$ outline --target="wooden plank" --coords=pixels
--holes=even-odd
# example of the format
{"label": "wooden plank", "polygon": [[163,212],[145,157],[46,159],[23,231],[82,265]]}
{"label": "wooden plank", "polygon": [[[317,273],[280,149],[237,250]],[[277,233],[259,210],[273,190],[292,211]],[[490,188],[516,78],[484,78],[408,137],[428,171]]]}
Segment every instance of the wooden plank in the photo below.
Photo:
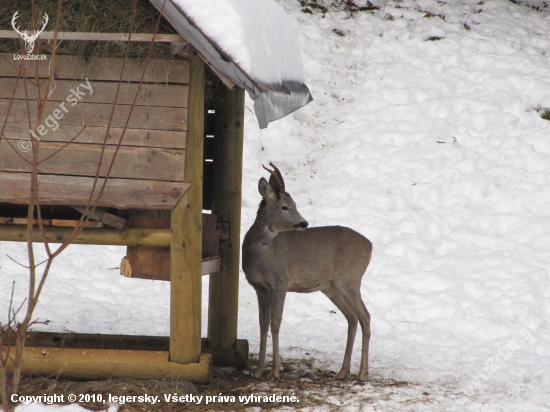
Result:
{"label": "wooden plank", "polygon": [[[180,379],[198,383],[208,383],[212,366],[212,354],[201,354],[196,363],[180,364],[169,361],[169,353],[164,351],[136,351],[93,349],[77,349],[32,347],[24,349],[22,372],[27,375],[46,376],[58,376],[62,378],[95,380],[118,379]],[[9,362],[8,370],[12,370],[12,366]],[[11,350],[16,351],[12,346]]]}
{"label": "wooden plank", "polygon": [[[74,206],[72,207],[82,214],[87,214],[90,220],[93,220],[106,226],[113,227],[117,229],[122,229],[126,228],[128,223],[127,219],[123,218],[107,212],[106,208],[98,207],[95,208],[92,214],[91,208],[89,208],[78,206]],[[93,223],[88,220],[86,223]]]}
{"label": "wooden plank", "polygon": [[[124,274],[122,276],[143,279],[166,281],[170,281],[169,273],[161,272],[157,275],[152,275],[143,271],[137,274],[133,271],[141,269],[137,266],[136,259],[132,265],[128,259],[128,263],[130,266],[130,275]],[[205,276],[219,271],[221,267],[221,258],[218,256],[202,259],[201,275]],[[164,248],[145,246],[132,247],[131,248],[148,249],[166,249]],[[147,255],[140,255],[140,261],[142,262],[147,259]],[[170,248],[166,248],[169,252]]]}
{"label": "wooden plank", "polygon": [[[86,61],[82,58],[74,56],[58,55],[56,59],[56,65],[54,73],[56,79],[82,79],[113,81],[119,81],[123,58],[118,57],[94,57],[91,61]],[[148,62],[144,83],[168,83],[189,84],[189,60],[163,60],[155,59]],[[43,61],[15,61],[12,53],[0,53],[0,77],[18,77],[20,70],[20,64],[24,65],[28,77],[34,78],[36,62],[38,66],[38,75],[42,78],[49,77],[50,59]],[[122,77],[122,81],[130,81],[139,82],[145,65],[145,59],[136,59],[132,58],[127,61]]]}
{"label": "wooden plank", "polygon": [[[86,103],[79,103],[73,107],[70,103],[48,102],[40,123],[46,127],[46,134],[55,132],[56,124],[73,125],[107,126],[112,113],[112,104]],[[134,106],[129,127],[142,129],[171,130],[186,131],[187,109],[181,108],[146,106]],[[26,100],[13,100],[9,114],[8,122],[29,124],[29,111],[31,124],[36,123],[37,107],[31,103],[28,111]],[[111,127],[124,127],[130,113],[131,105],[116,105],[111,123]],[[10,99],[0,99],[0,119],[5,119],[9,106]],[[54,113],[58,119],[53,118]],[[52,120],[47,120],[48,116]]]}
{"label": "wooden plank", "polygon": [[[161,83],[143,84],[139,89],[139,83],[130,83],[126,82],[121,84],[116,104],[131,104],[137,92],[136,105],[145,105],[169,107],[186,107],[188,98],[188,85],[170,84]],[[78,89],[86,94],[84,98],[87,103],[113,103],[118,85],[112,82],[90,81],[89,85],[78,80],[57,80],[51,86],[51,92],[46,92],[47,79],[40,79],[40,94],[42,99],[49,93],[48,100],[60,102],[65,101],[67,97],[73,94],[73,90],[78,93]],[[22,100],[26,99],[24,79],[16,79],[12,77],[0,77],[0,99],[10,99],[15,91],[14,99]],[[29,100],[36,100],[37,94],[37,86],[34,79],[28,78],[26,88]],[[91,86],[93,92],[88,92]],[[89,89],[83,88],[82,83]]]}
{"label": "wooden plank", "polygon": [[203,259],[202,262],[202,275],[213,274],[211,273],[219,272],[221,267],[221,258],[218,256],[214,256],[216,257],[211,257]]}
{"label": "wooden plank", "polygon": [[220,241],[221,271],[210,276],[208,322],[208,335],[209,345],[213,348],[230,352],[234,346],[237,339],[240,250],[241,207],[242,191],[242,168],[244,124],[244,104],[245,100],[244,89],[232,91],[222,86],[217,88],[215,95],[218,105],[215,116],[213,169],[212,212],[217,215],[218,221],[229,226],[229,237]]}
{"label": "wooden plank", "polygon": [[[133,33],[131,38],[128,33],[105,33],[83,32],[59,32],[58,37],[58,41],[116,41],[147,42],[153,41],[153,33]],[[154,37],[154,43],[161,42],[186,42],[184,38],[178,34],[163,34],[157,33]],[[0,38],[4,38],[19,39],[21,36],[13,30],[0,30]],[[52,41],[55,33],[51,31],[44,31],[39,34],[38,39],[44,39]]]}
{"label": "wooden plank", "polygon": [[[171,231],[167,229],[125,229],[121,230],[101,228],[87,228],[71,243],[78,244],[132,246],[155,246],[166,247],[170,245],[171,239]],[[27,225],[0,225],[0,241],[27,242]],[[62,243],[75,230],[71,227],[57,227],[49,226],[44,228],[46,240],[51,243]],[[33,230],[32,242],[42,242],[45,240],[36,226]]]}
{"label": "wooden plank", "polygon": [[202,235],[201,231],[202,217],[202,179],[203,157],[205,69],[203,62],[196,56],[191,60],[189,100],[189,126],[187,134],[185,169],[185,182],[191,185],[172,212],[171,221],[172,232],[170,277],[171,281],[170,304],[170,361],[180,363],[196,362],[201,352],[201,322],[202,284],[201,275]]}
{"label": "wooden plank", "polygon": [[[73,220],[47,219],[42,219],[42,225],[47,226],[76,227],[79,221]],[[21,225],[27,225],[29,219],[24,218],[0,217],[0,224]],[[100,228],[104,225],[100,222],[96,222],[88,221],[83,223],[84,227],[93,228]],[[33,219],[32,224],[34,225],[38,225],[38,219]]]}
{"label": "wooden plank", "polygon": [[[162,336],[111,335],[99,334],[69,333],[35,332],[30,332],[26,340],[26,347],[70,348],[89,349],[134,350],[169,351],[169,338]],[[202,353],[212,353],[214,365],[221,366],[230,366],[242,369],[246,368],[248,356],[248,341],[239,339],[231,353],[224,351],[217,351],[209,347],[207,341],[204,337],[201,341]],[[8,345],[14,345],[12,341],[8,340]]]}
{"label": "wooden plank", "polygon": [[[183,182],[184,174],[184,151],[171,149],[145,148],[124,146],[119,149],[109,177],[116,178],[136,179]],[[71,143],[65,146],[61,143],[45,142],[40,142],[38,161],[43,163],[37,165],[38,173],[74,176],[95,176],[102,149],[102,145]],[[0,171],[11,172],[30,172],[32,157],[32,152],[21,152],[20,148],[11,146],[15,142],[2,139],[0,143]],[[105,177],[112,158],[115,153],[115,146],[106,146],[100,171],[100,177]],[[54,153],[61,149],[61,151],[49,158]]]}
{"label": "wooden plank", "polygon": [[[189,187],[189,184],[178,182],[163,182],[147,180],[109,179],[102,195],[97,205],[101,207],[114,207],[118,209],[138,209],[171,210]],[[38,175],[38,200],[41,205],[62,205],[85,206],[93,186],[94,178],[57,175]],[[0,203],[19,204],[25,205],[29,203],[30,173],[14,173],[0,172]],[[98,179],[94,201],[96,200],[98,191],[104,180]]]}
{"label": "wooden plank", "polygon": [[[185,149],[186,131],[171,131],[139,129],[126,129],[122,142],[123,146],[136,146],[181,149]],[[107,127],[86,126],[82,131],[82,126],[60,125],[58,129],[53,133],[48,133],[40,138],[42,142],[68,142],[76,136],[75,143],[88,143],[103,144]],[[15,141],[15,145],[20,139],[29,139],[30,135],[27,124],[23,123],[7,123],[4,132],[4,137]],[[111,127],[107,139],[107,144],[111,145],[117,144],[124,129]]]}
{"label": "wooden plank", "polygon": [[233,90],[238,87],[229,77],[221,72],[203,56],[199,54],[200,56],[203,60],[208,66],[218,77],[226,86],[228,89]]}

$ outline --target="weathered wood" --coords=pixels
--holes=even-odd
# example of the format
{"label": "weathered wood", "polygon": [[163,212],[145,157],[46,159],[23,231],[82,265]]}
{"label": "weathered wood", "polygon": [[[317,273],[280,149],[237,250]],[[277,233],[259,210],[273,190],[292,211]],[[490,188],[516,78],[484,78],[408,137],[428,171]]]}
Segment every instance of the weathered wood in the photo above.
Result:
{"label": "weathered wood", "polygon": [[[189,184],[178,182],[165,182],[146,180],[114,179],[110,178],[107,182],[105,189],[98,203],[99,207],[114,207],[118,209],[137,209],[172,210],[177,202],[189,187]],[[94,178],[57,175],[38,175],[38,181],[39,195],[38,200],[41,205],[59,205],[86,206],[94,182]],[[0,203],[21,204],[25,205],[29,203],[30,173],[8,173],[0,171]],[[98,179],[93,200],[97,200],[98,189],[103,185],[104,179]]]}
{"label": "weathered wood", "polygon": [[[94,57],[91,61],[86,61],[82,58],[74,56],[58,55],[56,59],[56,66],[54,71],[56,79],[81,79],[115,81],[119,80],[123,59],[118,57]],[[152,60],[148,63],[144,83],[168,83],[189,84],[189,60]],[[13,54],[4,53],[0,55],[0,76],[11,77],[18,77],[21,63],[25,66],[27,77],[34,77],[37,62],[39,77],[43,78],[49,77],[50,59],[43,61],[14,61]],[[130,81],[139,82],[145,66],[145,59],[129,58],[126,63],[122,78],[123,81]]]}
{"label": "weathered wood", "polygon": [[[33,347],[24,348],[22,372],[29,375],[44,376],[57,376],[61,378],[99,380],[128,378],[133,379],[180,379],[200,383],[208,383],[212,365],[212,355],[202,353],[196,363],[181,364],[169,361],[169,352],[111,350],[99,349],[76,349]],[[12,365],[7,369],[11,369]]]}
{"label": "weathered wood", "polygon": [[201,269],[202,241],[201,225],[202,221],[202,176],[204,121],[204,100],[205,70],[203,62],[196,56],[191,59],[189,101],[189,113],[186,148],[185,171],[185,182],[192,184],[172,212],[171,221],[172,232],[170,276],[171,280],[170,349],[170,360],[179,363],[197,362],[201,349],[201,312],[202,288]]}
{"label": "weathered wood", "polygon": [[[132,273],[133,268],[128,259],[124,257],[121,262],[120,274],[126,277],[130,277],[142,279],[146,279],[166,281],[170,281],[169,273],[164,272],[160,272],[160,275],[155,275],[153,278],[150,274],[140,275],[136,275]],[[221,267],[221,259],[218,255],[214,257],[206,258],[202,260],[201,269],[201,275],[203,276],[211,274],[219,271]],[[140,246],[136,248],[144,248],[146,247]]]}
{"label": "weathered wood", "polygon": [[[112,104],[87,103],[86,96],[83,96],[83,103],[79,103],[74,107],[68,102],[62,108],[59,102],[48,102],[44,111],[40,124],[44,126],[46,132],[41,137],[51,133],[56,133],[56,124],[81,126],[85,125],[94,126],[107,126],[111,117]],[[187,127],[187,109],[183,108],[147,106],[134,106],[128,126],[135,129],[148,129],[186,131]],[[27,102],[23,100],[13,100],[7,122],[14,123],[29,123],[29,110],[27,110]],[[131,105],[116,105],[111,123],[112,127],[124,127],[130,113]],[[10,101],[9,99],[0,99],[0,118],[5,119]],[[37,112],[36,105],[31,103],[29,107],[31,124],[35,125]],[[60,119],[55,119],[55,114]]]}
{"label": "weathered wood", "polygon": [[103,225],[111,227],[118,229],[124,229],[127,225],[127,220],[118,216],[108,213],[104,212],[102,216],[100,221]]}
{"label": "weathered wood", "polygon": [[204,57],[201,54],[201,57],[203,60],[208,66],[218,77],[226,86],[228,89],[233,90],[237,87],[235,83],[226,75],[221,72],[212,64]]}
{"label": "weathered wood", "polygon": [[[132,268],[133,273],[132,277],[143,279],[148,279],[170,281],[170,248],[146,247],[127,247],[127,257]],[[220,233],[217,227],[217,220],[215,215],[202,213],[202,276],[219,271],[221,260],[218,255],[218,249]],[[157,211],[154,211],[154,215],[144,214],[140,211],[131,211],[130,216],[130,227],[135,228],[166,229],[170,228],[171,223],[171,219],[159,216]]]}
{"label": "weathered wood", "polygon": [[216,93],[217,105],[214,133],[213,184],[212,212],[218,216],[218,221],[229,226],[229,237],[224,240],[220,241],[220,254],[222,261],[221,271],[210,275],[208,325],[208,338],[210,347],[221,350],[231,351],[234,347],[237,337],[240,245],[243,137],[244,129],[243,121],[244,117],[244,90],[231,91],[224,87],[218,87]]}
{"label": "weathered wood", "polygon": [[[171,234],[169,229],[126,229],[120,230],[100,228],[102,229],[93,229],[84,229],[80,235],[72,243],[79,244],[135,246],[158,246],[165,247],[170,245]],[[27,225],[0,225],[0,241],[27,242]],[[45,234],[47,241],[53,243],[61,243],[73,232],[73,228],[65,227],[45,227]],[[37,226],[33,231],[32,242],[43,242],[44,240]]]}
{"label": "weathered wood", "polygon": [[218,255],[214,257],[204,258],[202,261],[202,272],[201,272],[203,276],[206,275],[218,272],[220,270],[221,266],[221,259]]}
{"label": "weathered wood", "polygon": [[[147,42],[154,41],[155,43],[160,42],[186,42],[182,36],[178,34],[155,34],[153,40],[153,34],[145,33],[132,33],[131,38],[128,33],[105,33],[83,32],[58,32],[58,41],[120,41],[143,42]],[[21,36],[16,32],[12,30],[0,30],[0,38],[4,38],[19,39]],[[49,31],[44,31],[39,34],[38,39],[53,40],[55,32]]]}
{"label": "weathered wood", "polygon": [[[127,146],[154,147],[162,148],[185,149],[186,131],[180,131],[151,130],[143,129],[135,129],[127,128],[122,141],[122,145]],[[42,142],[68,142],[72,140],[76,143],[89,143],[102,144],[105,139],[106,127],[87,126],[82,131],[82,126],[60,125],[58,129],[53,133],[48,133],[40,138]],[[4,132],[5,138],[17,141],[30,138],[29,129],[27,123],[7,123]],[[107,144],[113,145],[119,142],[123,129],[113,127],[109,129]]]}
{"label": "weathered wood", "polygon": [[[67,348],[90,349],[133,350],[168,351],[169,347],[169,337],[152,336],[116,335],[94,334],[68,333],[34,332],[30,332],[26,340],[27,347]],[[230,351],[220,351],[210,347],[206,338],[201,340],[202,353],[212,353],[214,365],[219,366],[230,366],[240,368],[245,368],[248,357],[248,342],[245,340],[237,340],[234,350]]]}
{"label": "weathered wood", "polygon": [[217,216],[212,214],[202,214],[202,255],[203,259],[218,256],[219,254],[219,246],[220,232],[217,227]]}
{"label": "weathered wood", "polygon": [[[128,246],[126,256],[132,269],[132,277],[141,279],[170,280],[170,248],[152,247],[138,247]],[[160,215],[154,210],[149,214],[145,214],[140,211],[130,211],[129,222],[129,227],[134,228],[170,229],[170,212],[166,211]]]}
{"label": "weathered wood", "polygon": [[[47,226],[76,227],[80,221],[76,220],[49,219],[48,219],[42,219],[42,225]],[[25,218],[0,217],[0,225],[4,224],[15,225],[27,225],[29,219]],[[100,222],[87,221],[82,223],[84,227],[91,228],[100,228],[104,225]],[[32,222],[33,225],[38,225],[38,219],[33,219]]]}
{"label": "weathered wood", "polygon": [[120,274],[123,276],[128,277],[132,277],[132,269],[130,264],[126,256],[122,258],[120,266]]}
{"label": "weathered wood", "polygon": [[[119,149],[109,176],[113,178],[142,179],[166,181],[183,181],[184,175],[184,155],[185,151],[172,149],[145,148],[124,146]],[[42,174],[74,175],[79,176],[95,176],[101,155],[102,145],[71,143],[65,146],[61,143],[47,142],[40,142],[37,171]],[[32,152],[21,152],[14,141],[0,140],[0,171],[13,172],[27,172],[31,171]],[[116,150],[116,146],[106,146],[100,171],[100,176],[105,177]],[[56,151],[60,151],[51,157]],[[19,156],[15,151],[19,151]]]}
{"label": "weathered wood", "polygon": [[[88,213],[89,219],[103,224],[106,226],[113,227],[117,229],[124,229],[128,223],[127,219],[108,213],[105,209],[97,206],[91,214],[91,208],[88,208],[87,212],[85,207],[74,206],[72,207],[82,214]],[[88,220],[86,223],[90,223]]]}
{"label": "weathered wood", "polygon": [[[73,90],[78,94],[78,89],[86,95],[82,98],[88,103],[114,103],[118,84],[113,82],[91,81],[89,86],[87,82],[79,80],[59,80],[52,84],[49,92],[45,90],[47,83],[47,79],[40,79],[40,92],[42,100],[47,94],[50,101],[62,102],[66,100],[68,96],[74,95]],[[135,104],[141,106],[186,107],[188,99],[188,86],[175,84],[142,84]],[[23,79],[16,79],[12,77],[0,77],[0,99],[11,99],[15,87],[14,99],[26,100],[25,85]],[[132,104],[139,87],[139,83],[123,82],[118,93],[117,104]],[[29,100],[37,100],[37,89],[34,78],[28,78],[26,90]],[[92,94],[88,89],[81,87],[82,83],[86,87],[92,87]]]}

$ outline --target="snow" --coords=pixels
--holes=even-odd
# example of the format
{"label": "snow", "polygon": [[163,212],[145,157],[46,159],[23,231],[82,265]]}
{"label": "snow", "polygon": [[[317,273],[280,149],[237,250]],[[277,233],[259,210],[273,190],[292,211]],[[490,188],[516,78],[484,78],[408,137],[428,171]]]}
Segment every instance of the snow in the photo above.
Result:
{"label": "snow", "polygon": [[[332,6],[327,13],[303,13],[298,1],[279,1],[296,28],[304,58],[305,78],[315,99],[310,105],[260,131],[251,111],[246,109],[242,235],[251,226],[260,198],[256,188],[259,177],[267,175],[260,165],[272,161],[284,174],[287,188],[311,226],[339,224],[351,227],[368,237],[374,244],[373,260],[362,281],[362,295],[372,317],[370,375],[374,383],[354,388],[338,401],[342,410],[455,410],[541,411],[550,409],[550,279],[550,122],[540,118],[541,109],[550,109],[550,18],[547,12],[505,1],[466,0],[446,3],[429,0],[383,1],[379,11],[348,13]],[[116,270],[125,248],[72,246],[55,263],[35,315],[52,321],[44,330],[85,332],[166,335],[169,329],[168,283],[122,278]],[[318,366],[338,371],[346,340],[346,320],[325,296],[318,294],[288,294],[280,336],[282,358],[314,356]],[[25,245],[4,242],[0,243],[0,317],[5,315],[11,282],[15,280],[19,302],[24,298],[25,271],[7,256],[25,262]],[[239,337],[249,340],[252,352],[259,351],[259,334],[256,296],[241,272]],[[376,379],[390,378],[411,383],[410,387],[374,390]],[[431,403],[409,404],[408,399],[422,396],[423,391],[431,393]],[[354,348],[352,372],[358,372],[360,333]],[[206,320],[207,282],[204,278],[203,317]]]}
{"label": "snow", "polygon": [[173,0],[197,26],[225,52],[252,78],[265,84],[280,83],[284,81],[304,82],[302,56],[296,40],[297,33],[288,16],[274,0],[211,0],[198,2],[193,0]]}

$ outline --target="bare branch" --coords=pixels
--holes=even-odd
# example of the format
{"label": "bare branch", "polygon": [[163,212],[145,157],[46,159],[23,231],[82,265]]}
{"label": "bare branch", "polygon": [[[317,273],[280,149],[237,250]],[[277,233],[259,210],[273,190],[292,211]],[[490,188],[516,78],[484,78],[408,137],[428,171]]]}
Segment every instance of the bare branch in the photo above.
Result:
{"label": "bare branch", "polygon": [[26,266],[17,261],[13,258],[11,256],[7,255],[10,260],[11,260],[18,265],[26,269],[29,269],[29,266]]}

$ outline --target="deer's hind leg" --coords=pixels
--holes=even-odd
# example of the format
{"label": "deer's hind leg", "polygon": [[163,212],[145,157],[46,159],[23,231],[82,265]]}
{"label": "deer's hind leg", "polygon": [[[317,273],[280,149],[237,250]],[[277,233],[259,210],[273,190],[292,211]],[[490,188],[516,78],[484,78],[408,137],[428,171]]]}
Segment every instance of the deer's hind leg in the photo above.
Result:
{"label": "deer's hind leg", "polygon": [[266,351],[267,337],[270,325],[271,309],[271,295],[269,291],[259,286],[255,287],[255,289],[257,294],[259,310],[260,336],[260,349],[258,366],[254,375],[256,377],[261,377],[265,369],[266,363]]}
{"label": "deer's hind leg", "polygon": [[332,285],[327,289],[322,291],[340,310],[346,318],[348,323],[348,333],[346,347],[343,362],[341,369],[335,377],[337,379],[343,379],[349,375],[351,364],[351,359],[358,323],[358,317],[352,303],[346,294],[333,285]]}
{"label": "deer's hind leg", "polygon": [[366,380],[368,376],[368,367],[369,343],[371,334],[370,325],[370,315],[363,301],[359,291],[354,291],[349,294],[352,301],[360,323],[362,331],[362,353],[359,374],[358,372],[357,379],[360,380]]}
{"label": "deer's hind leg", "polygon": [[345,301],[353,311],[358,320],[362,330],[362,352],[359,372],[356,379],[362,381],[367,379],[368,375],[368,367],[369,345],[371,333],[370,328],[370,315],[362,299],[360,289],[360,281],[359,284],[349,283],[341,283],[341,292],[345,297]]}

